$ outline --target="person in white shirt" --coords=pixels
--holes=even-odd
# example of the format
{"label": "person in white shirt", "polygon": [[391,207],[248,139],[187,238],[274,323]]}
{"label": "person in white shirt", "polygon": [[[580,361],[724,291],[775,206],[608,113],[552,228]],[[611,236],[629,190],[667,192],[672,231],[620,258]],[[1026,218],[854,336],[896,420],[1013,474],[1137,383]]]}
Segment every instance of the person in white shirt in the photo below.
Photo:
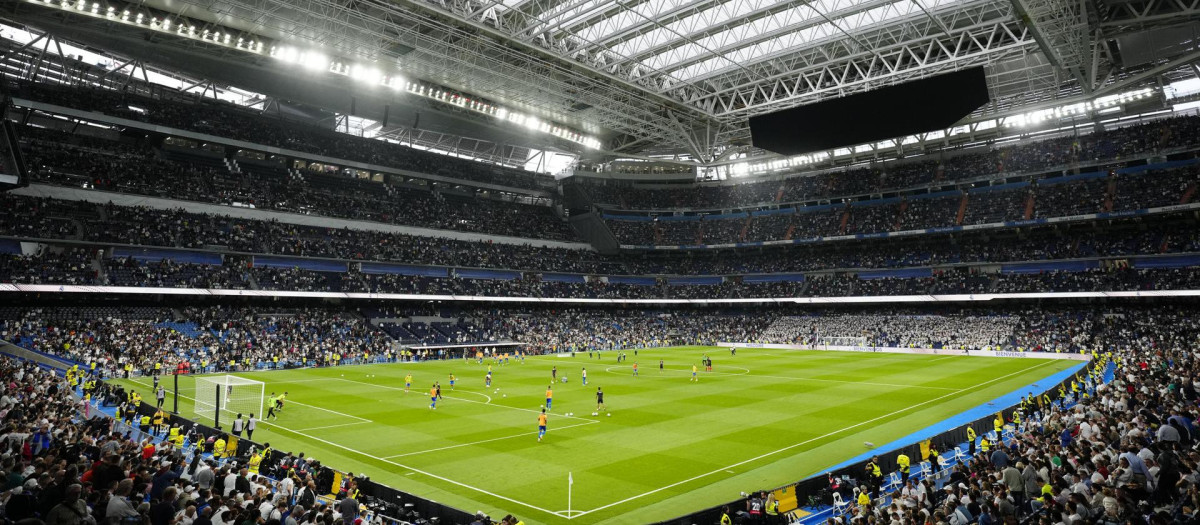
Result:
{"label": "person in white shirt", "polygon": [[176,525],[192,525],[197,516],[195,505],[189,505],[186,509],[179,511],[176,516]]}
{"label": "person in white shirt", "polygon": [[918,494],[917,489],[914,488],[912,480],[906,481],[901,493],[902,497],[902,501],[905,507],[911,509],[916,508],[918,504],[918,500],[917,498]]}
{"label": "person in white shirt", "polygon": [[273,500],[266,500],[259,506],[259,510],[262,520],[266,521],[282,519],[282,513],[278,506],[284,504],[284,500],[282,495],[276,495]]}
{"label": "person in white shirt", "polygon": [[279,494],[283,495],[286,499],[290,501],[294,491],[294,481],[290,476],[285,476],[276,483],[276,488]]}
{"label": "person in white shirt", "polygon": [[255,431],[257,424],[257,420],[255,414],[251,413],[248,420],[246,425],[247,439],[252,439],[253,433]]}
{"label": "person in white shirt", "polygon": [[[223,492],[223,496],[227,497],[232,494],[236,487],[237,474],[235,471],[231,471],[224,479]],[[214,515],[214,524],[217,517]]]}

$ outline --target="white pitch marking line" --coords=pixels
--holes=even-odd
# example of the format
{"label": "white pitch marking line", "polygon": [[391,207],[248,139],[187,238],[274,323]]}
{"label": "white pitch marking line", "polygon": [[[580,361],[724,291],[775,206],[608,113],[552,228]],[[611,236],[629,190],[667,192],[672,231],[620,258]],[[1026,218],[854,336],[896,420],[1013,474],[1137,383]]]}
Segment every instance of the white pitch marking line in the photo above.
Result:
{"label": "white pitch marking line", "polygon": [[373,422],[371,420],[352,415],[339,412],[321,407],[289,400],[285,400],[285,403],[308,407],[319,410],[345,417],[359,420],[361,422],[368,423]]}
{"label": "white pitch marking line", "polygon": [[400,468],[409,470],[413,473],[419,474],[499,499],[548,514],[556,514],[555,512],[524,502],[494,493],[483,489],[434,474],[383,458],[350,448],[337,443],[284,427],[278,427],[283,430],[288,431],[325,444],[334,447],[371,459],[390,464]]}
{"label": "white pitch marking line", "polygon": [[[451,393],[461,393],[481,396],[487,399],[486,403],[489,404],[492,402],[492,397],[486,394],[471,391],[463,390],[450,390]],[[458,398],[449,396],[442,396],[445,397],[449,397],[452,399],[462,399]]]}
{"label": "white pitch marking line", "polygon": [[[290,432],[363,457],[390,464],[397,467],[411,471],[405,475],[419,474],[464,488],[548,514],[562,516],[555,512],[534,505],[493,493],[489,491],[427,472],[383,458],[350,448],[337,443],[316,437],[309,434],[276,424],[260,420],[260,424],[278,428],[284,431]],[[139,384],[148,385],[138,380],[133,380]],[[191,396],[180,396],[195,401]]]}
{"label": "white pitch marking line", "polygon": [[[846,384],[880,386],[894,388],[913,388],[930,389],[951,391],[956,389],[950,387],[946,387],[905,384],[898,384],[870,382],[827,379],[807,377],[794,377],[769,375],[749,373],[749,369],[743,369],[748,371],[743,373],[705,372],[697,375],[701,377],[714,375],[763,378],[802,381],[829,382]],[[666,369],[667,372],[683,372],[687,374],[688,370]],[[617,368],[620,366],[610,366],[604,370],[610,373],[612,368]],[[742,367],[725,367],[728,368],[740,368]],[[651,374],[647,377],[654,377]]]}
{"label": "white pitch marking line", "polygon": [[271,380],[272,384],[282,383],[286,384],[291,383],[307,383],[314,382],[327,381],[332,378],[311,378],[309,379],[303,379],[281,380]]}
{"label": "white pitch marking line", "polygon": [[[295,401],[288,400],[284,403],[308,407],[348,418],[357,420],[363,423],[370,423],[374,421],[349,414],[347,414],[324,408]],[[152,386],[148,383],[144,382],[140,379],[135,379],[134,382],[147,386]],[[181,392],[180,396],[196,401],[194,398],[186,395]]]}
{"label": "white pitch marking line", "polygon": [[358,422],[330,425],[299,429],[299,431],[309,431],[326,429],[344,427],[350,426],[361,425],[371,423],[371,421],[361,421]]}
{"label": "white pitch marking line", "polygon": [[[534,413],[540,413],[540,410],[534,410],[500,404],[493,404],[489,402],[483,402],[463,398],[447,396],[442,396],[468,403],[473,403]],[[403,388],[380,385],[342,378],[332,378],[337,380],[366,385],[379,388],[402,391]],[[560,414],[551,414],[557,417],[593,422],[595,421],[583,417],[573,416],[567,416]]]}
{"label": "white pitch marking line", "polygon": [[[467,443],[453,445],[418,451],[388,456],[384,459],[398,458],[452,449],[480,444],[510,439],[536,435],[536,432],[527,432],[501,437],[488,439]],[[576,427],[599,423],[599,421],[585,421],[587,422],[553,428],[551,430],[555,432]]]}
{"label": "white pitch marking line", "polygon": [[615,502],[581,512],[568,519],[573,519],[587,514],[616,506],[684,484],[735,468],[764,458],[784,452],[833,435],[911,410],[972,389],[976,389],[995,382],[1053,363],[1054,361],[1048,360],[1043,362],[989,381],[968,387],[871,419],[813,438],[724,467],[705,473],[662,487]]}

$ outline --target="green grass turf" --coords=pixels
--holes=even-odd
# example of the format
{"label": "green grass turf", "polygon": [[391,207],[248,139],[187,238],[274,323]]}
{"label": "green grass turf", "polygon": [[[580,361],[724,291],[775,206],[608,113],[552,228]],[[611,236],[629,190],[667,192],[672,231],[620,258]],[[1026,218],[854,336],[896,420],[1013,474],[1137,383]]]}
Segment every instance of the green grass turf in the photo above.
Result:
{"label": "green grass turf", "polygon": [[[302,451],[339,470],[368,474],[375,481],[468,511],[483,510],[496,517],[511,513],[530,523],[566,523],[568,471],[575,479],[571,509],[576,523],[630,523],[668,519],[737,498],[740,491],[778,487],[818,473],[835,464],[864,452],[864,442],[887,443],[1075,365],[1075,361],[743,349],[731,357],[727,348],[679,347],[644,350],[618,366],[612,351],[602,358],[542,356],[495,367],[492,389],[483,387],[486,366],[460,360],[372,365],[237,374],[265,382],[267,391],[289,391],[288,404],[279,419],[261,425],[254,438],[281,450]],[[536,440],[536,420],[553,365],[570,378],[568,384],[556,383],[548,435],[543,443]],[[180,377],[181,413],[192,417],[193,377]],[[700,371],[700,381],[689,382],[691,366],[706,352],[714,358],[715,372]],[[612,417],[593,417],[595,387],[603,387]],[[435,380],[442,382],[444,399],[430,411],[428,389]],[[414,374],[413,393],[403,392],[403,377]],[[150,400],[149,379],[134,385]],[[589,386],[580,386],[580,367],[589,370]],[[635,360],[641,364],[641,377],[633,378],[630,367]],[[457,390],[449,390],[448,374],[458,376]],[[666,360],[666,372],[658,372],[658,359]]]}

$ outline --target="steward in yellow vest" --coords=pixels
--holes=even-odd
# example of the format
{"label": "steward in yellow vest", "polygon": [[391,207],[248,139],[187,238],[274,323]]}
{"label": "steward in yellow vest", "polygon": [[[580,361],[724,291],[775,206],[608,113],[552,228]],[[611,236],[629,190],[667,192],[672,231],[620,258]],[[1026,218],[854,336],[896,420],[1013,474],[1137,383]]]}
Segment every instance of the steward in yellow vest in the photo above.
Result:
{"label": "steward in yellow vest", "polygon": [[909,477],[911,464],[910,459],[907,455],[900,453],[897,457],[896,461],[899,468],[900,474],[903,482],[907,482]]}

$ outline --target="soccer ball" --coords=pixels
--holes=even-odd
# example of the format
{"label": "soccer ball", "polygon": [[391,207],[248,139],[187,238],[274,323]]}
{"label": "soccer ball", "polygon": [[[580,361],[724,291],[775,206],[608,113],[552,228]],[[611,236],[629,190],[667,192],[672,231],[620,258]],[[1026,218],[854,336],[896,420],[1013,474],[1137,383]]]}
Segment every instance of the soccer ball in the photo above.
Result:
{"label": "soccer ball", "polygon": [[594,412],[590,415],[594,416],[598,416],[598,413],[596,412]]}
{"label": "soccer ball", "polygon": [[608,417],[611,417],[611,413],[609,413],[605,415]]}
{"label": "soccer ball", "polygon": [[506,394],[504,394],[501,396],[505,398],[507,397]]}
{"label": "soccer ball", "polygon": [[341,374],[341,377],[344,377],[344,374]]}

